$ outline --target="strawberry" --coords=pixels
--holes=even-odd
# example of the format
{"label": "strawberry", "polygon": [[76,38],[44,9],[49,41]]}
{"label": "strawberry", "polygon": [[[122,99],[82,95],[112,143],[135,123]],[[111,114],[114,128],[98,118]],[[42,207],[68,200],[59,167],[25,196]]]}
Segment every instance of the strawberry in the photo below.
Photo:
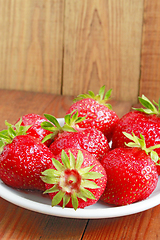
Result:
{"label": "strawberry", "polygon": [[[112,148],[126,147],[125,143],[129,142],[129,139],[122,133],[125,132],[130,133],[130,135],[133,131],[134,133],[138,138],[141,134],[144,136],[147,148],[155,145],[160,144],[160,102],[159,100],[159,104],[155,103],[155,105],[147,98],[143,95],[141,96],[143,97],[139,97],[139,100],[143,107],[143,108],[134,109],[134,111],[128,113],[121,118],[115,128],[114,131],[112,139]],[[155,150],[158,154],[160,157],[160,148],[159,148]],[[157,169],[159,174],[160,174],[160,166],[157,165]],[[158,111],[156,107],[156,106],[158,106]]]}
{"label": "strawberry", "polygon": [[67,207],[76,209],[79,208],[83,208],[87,206],[91,205],[97,202],[102,194],[105,188],[107,180],[106,172],[100,163],[95,159],[93,155],[84,150],[79,150],[72,148],[70,149],[62,150],[62,152],[54,158],[52,160],[52,165],[48,169],[43,172],[42,180],[46,183],[46,191],[43,193],[49,193],[50,197],[52,200],[52,206],[59,205],[63,207]]}
{"label": "strawberry", "polygon": [[106,170],[107,178],[107,183],[106,188],[104,192],[101,197],[101,200],[107,203],[117,205],[125,205],[129,204],[146,199],[154,190],[156,188],[158,180],[158,176],[155,163],[158,159],[158,154],[152,150],[159,146],[155,146],[151,148],[146,148],[145,141],[142,134],[139,139],[137,136],[124,133],[126,137],[133,141],[127,144],[128,148],[117,148],[112,150],[102,159],[101,163]]}
{"label": "strawberry", "polygon": [[[51,122],[44,122],[41,124],[42,128],[49,129],[47,130],[53,131],[53,133],[54,137],[52,136],[50,137],[55,139],[54,140],[53,142],[49,147],[52,153],[55,155],[59,154],[62,150],[63,149],[70,148],[74,148],[86,150],[92,154],[96,157],[96,159],[100,161],[103,156],[108,152],[110,148],[107,139],[102,132],[94,128],[91,129],[87,128],[81,128],[77,125],[85,118],[79,117],[78,118],[78,113],[79,112],[75,111],[70,114],[65,115],[65,125],[62,127],[60,126],[55,117],[47,114],[45,114],[45,117]],[[44,142],[46,138],[48,140],[47,136],[43,141]]]}
{"label": "strawberry", "polygon": [[[41,141],[42,141],[42,139],[47,135],[51,133],[47,130],[41,128],[41,123],[47,120],[47,119],[37,114],[32,113],[32,114],[23,115],[21,118],[22,120],[21,124],[22,126],[26,126],[31,125],[29,129],[27,130],[27,134],[35,137]],[[45,145],[49,146],[51,144],[52,140],[51,139],[47,141],[46,140]],[[20,120],[19,118],[18,121]]]}
{"label": "strawberry", "polygon": [[74,102],[68,110],[66,114],[70,114],[73,110],[77,109],[79,114],[79,117],[87,117],[82,121],[77,124],[82,128],[94,128],[100,131],[107,137],[108,141],[110,141],[112,134],[114,128],[119,119],[119,118],[115,112],[111,109],[111,105],[106,102],[110,99],[111,91],[113,90],[109,90],[104,97],[105,87],[106,86],[100,87],[99,94],[95,95],[92,91],[89,91],[88,94],[83,94],[79,95],[75,100],[74,98]]}
{"label": "strawberry", "polygon": [[21,120],[14,126],[13,125],[6,123],[9,128],[0,132],[0,179],[6,184],[14,188],[24,189],[31,190],[37,190],[44,191],[45,187],[44,182],[40,179],[41,172],[45,170],[47,165],[52,162],[53,155],[47,146],[46,146],[34,137],[26,134],[26,132],[30,126],[26,127],[21,126]]}

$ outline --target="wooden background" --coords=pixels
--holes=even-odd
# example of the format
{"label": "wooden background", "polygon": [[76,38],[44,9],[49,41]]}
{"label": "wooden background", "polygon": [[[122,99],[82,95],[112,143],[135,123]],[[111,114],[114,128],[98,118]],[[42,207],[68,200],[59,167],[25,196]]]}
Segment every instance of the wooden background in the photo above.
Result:
{"label": "wooden background", "polygon": [[136,103],[139,95],[144,94],[152,100],[158,101],[160,89],[160,1],[154,0],[49,0],[0,0],[0,88],[31,91],[65,95],[75,95],[92,90],[97,93],[99,88],[105,84],[107,89],[113,88],[113,96],[115,100],[128,101]]}

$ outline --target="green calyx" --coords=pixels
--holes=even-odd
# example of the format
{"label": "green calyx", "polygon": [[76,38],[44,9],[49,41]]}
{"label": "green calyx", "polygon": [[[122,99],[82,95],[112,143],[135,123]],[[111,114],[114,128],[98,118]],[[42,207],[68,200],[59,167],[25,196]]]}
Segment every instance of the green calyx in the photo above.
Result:
{"label": "green calyx", "polygon": [[65,123],[63,127],[61,127],[59,123],[55,117],[51,115],[47,114],[44,114],[44,115],[48,121],[45,121],[41,123],[41,127],[44,129],[48,130],[52,133],[44,137],[44,140],[43,138],[42,143],[50,139],[54,139],[54,138],[57,134],[65,131],[70,132],[77,132],[76,128],[78,128],[77,122],[78,123],[84,120],[86,118],[84,117],[78,117],[78,112],[79,111],[75,110],[68,114],[64,117]]}
{"label": "green calyx", "polygon": [[112,108],[111,104],[108,104],[107,101],[110,100],[110,96],[111,96],[112,89],[108,90],[105,95],[105,85],[101,87],[99,91],[99,94],[96,95],[91,91],[89,89],[88,94],[81,94],[76,97],[78,98],[76,98],[72,101],[76,102],[80,100],[88,98],[96,100],[97,102],[103,105],[104,105],[110,109],[112,109]]}
{"label": "green calyx", "polygon": [[160,100],[159,98],[159,103],[156,103],[154,100],[153,103],[146,97],[143,94],[142,97],[139,97],[139,102],[141,103],[143,107],[146,107],[144,108],[132,108],[135,110],[146,113],[147,114],[151,114],[160,115]]}
{"label": "green calyx", "polygon": [[125,143],[126,146],[131,147],[135,147],[140,148],[145,151],[145,152],[148,156],[149,153],[151,158],[156,164],[157,165],[159,165],[158,161],[160,160],[159,156],[158,155],[154,150],[155,149],[160,148],[160,144],[147,148],[146,145],[144,137],[141,133],[139,139],[133,132],[132,135],[128,133],[124,132],[123,133],[128,139],[133,140],[131,141],[133,142]]}
{"label": "green calyx", "polygon": [[11,143],[16,136],[22,135],[26,135],[27,130],[31,127],[31,125],[25,126],[21,126],[22,120],[22,118],[20,118],[20,120],[14,125],[11,124],[6,121],[5,120],[5,124],[8,128],[9,129],[2,130],[0,133],[0,153],[2,153],[4,146]]}
{"label": "green calyx", "polygon": [[96,189],[100,187],[92,180],[97,179],[102,177],[103,175],[97,172],[95,172],[89,171],[95,166],[84,167],[86,168],[81,168],[84,158],[82,153],[79,149],[76,159],[75,158],[70,149],[69,154],[69,158],[68,156],[63,149],[61,155],[62,163],[61,163],[57,160],[53,158],[52,160],[53,164],[56,169],[48,169],[41,173],[45,176],[41,176],[42,181],[43,181],[48,184],[52,184],[54,186],[49,189],[48,189],[43,193],[52,193],[57,192],[57,194],[53,197],[52,202],[52,206],[56,206],[58,204],[62,201],[63,201],[63,209],[71,199],[72,205],[75,210],[78,208],[78,198],[82,199],[87,202],[87,199],[95,199],[95,196],[87,189]]}

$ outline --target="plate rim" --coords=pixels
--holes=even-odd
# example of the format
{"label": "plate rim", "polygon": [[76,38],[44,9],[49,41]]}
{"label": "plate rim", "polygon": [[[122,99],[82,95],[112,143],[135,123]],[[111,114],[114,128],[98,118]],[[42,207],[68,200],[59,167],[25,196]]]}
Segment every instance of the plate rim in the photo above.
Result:
{"label": "plate rim", "polygon": [[[63,208],[59,206],[52,207],[51,204],[49,205],[45,203],[42,203],[34,201],[33,200],[24,198],[20,191],[16,189],[12,188],[8,186],[0,180],[0,197],[9,202],[25,209],[44,214],[60,217],[70,218],[89,219],[96,219],[111,218],[120,217],[137,213],[142,212],[149,209],[154,207],[160,204],[160,192],[158,193],[154,196],[154,192],[158,189],[159,191],[160,187],[160,175],[159,177],[156,189],[153,192],[147,199],[127,205],[123,206],[114,206],[107,204],[101,203],[106,207],[92,208],[94,206],[90,206],[83,209],[77,209],[76,211],[72,208]],[[64,118],[57,118],[60,124],[64,124]],[[31,192],[28,192],[28,196],[31,196],[35,193]],[[96,203],[93,205],[95,206],[99,204],[101,205],[98,200],[98,204]]]}
{"label": "plate rim", "polygon": [[[87,207],[83,209],[79,209],[75,210],[71,208],[63,208],[59,206],[52,207],[52,206],[45,203],[41,203],[33,201],[34,200],[24,198],[21,194],[17,189],[14,189],[6,185],[0,180],[0,197],[13,204],[28,210],[45,214],[59,217],[72,218],[89,219],[93,219],[112,218],[125,216],[130,215],[144,211],[154,207],[160,204],[160,193],[154,196],[151,195],[155,192],[153,192],[147,199],[127,205],[123,206],[117,206],[106,207],[105,208],[105,203],[103,208],[91,208]],[[27,195],[30,196],[35,193],[29,192],[28,191]],[[97,202],[93,205],[96,206]],[[160,189],[160,185],[159,183],[159,187]],[[106,206],[108,206],[108,204],[106,204]],[[43,198],[42,196],[39,197]],[[19,195],[16,194],[19,193]],[[160,183],[160,178],[159,181]],[[41,194],[40,192],[39,195]]]}

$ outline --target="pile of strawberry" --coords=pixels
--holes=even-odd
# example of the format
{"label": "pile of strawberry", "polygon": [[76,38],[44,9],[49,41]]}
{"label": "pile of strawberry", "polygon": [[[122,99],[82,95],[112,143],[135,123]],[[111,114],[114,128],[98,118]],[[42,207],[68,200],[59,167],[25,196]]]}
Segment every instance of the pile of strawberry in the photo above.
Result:
{"label": "pile of strawberry", "polygon": [[62,127],[55,117],[46,113],[43,117],[36,114],[28,114],[23,116],[13,125],[6,121],[6,129],[0,132],[0,179],[7,185],[14,188],[34,191],[38,190],[48,194],[52,200],[52,206],[59,205],[63,207],[68,207],[76,209],[85,207],[93,204],[100,200],[106,203],[122,206],[145,199],[155,190],[160,172],[160,104],[150,102],[145,96],[138,98],[143,108],[136,109],[126,114],[120,119],[107,102],[110,101],[111,89],[105,95],[105,87],[104,85],[96,96],[91,90],[86,94],[79,95],[68,110],[64,119],[64,124]]}

